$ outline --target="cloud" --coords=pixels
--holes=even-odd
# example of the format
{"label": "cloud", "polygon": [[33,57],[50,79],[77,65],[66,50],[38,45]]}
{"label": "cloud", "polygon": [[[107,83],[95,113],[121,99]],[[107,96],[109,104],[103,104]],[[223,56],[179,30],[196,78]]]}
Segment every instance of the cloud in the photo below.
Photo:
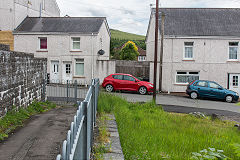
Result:
{"label": "cloud", "polygon": [[[150,14],[150,4],[155,4],[155,0],[122,0],[118,1],[112,0],[80,0],[82,1],[76,0],[57,0],[61,11],[61,15],[63,16],[67,14],[71,16],[103,16],[107,17],[110,28],[113,28],[124,31],[144,35],[146,35]],[[240,2],[237,0],[171,0],[173,1],[165,0],[161,0],[161,7],[191,7],[202,8],[206,7],[217,8],[219,7],[224,8],[235,8],[240,6]]]}

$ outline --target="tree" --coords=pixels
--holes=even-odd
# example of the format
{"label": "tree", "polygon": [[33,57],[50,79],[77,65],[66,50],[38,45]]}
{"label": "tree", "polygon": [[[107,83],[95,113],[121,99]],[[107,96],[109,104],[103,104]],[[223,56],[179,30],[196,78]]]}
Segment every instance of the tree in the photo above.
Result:
{"label": "tree", "polygon": [[120,52],[120,56],[121,60],[137,60],[137,58],[139,55],[138,49],[135,43],[131,41],[128,41],[125,45]]}

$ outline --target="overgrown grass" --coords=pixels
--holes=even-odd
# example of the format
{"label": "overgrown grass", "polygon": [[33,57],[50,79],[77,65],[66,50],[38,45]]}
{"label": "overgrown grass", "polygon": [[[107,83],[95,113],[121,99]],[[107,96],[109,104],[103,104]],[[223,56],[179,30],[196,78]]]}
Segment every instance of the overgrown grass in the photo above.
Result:
{"label": "overgrown grass", "polygon": [[117,30],[111,29],[111,38],[117,39],[121,39],[134,40],[145,40],[145,36],[135,34],[124,32]]}
{"label": "overgrown grass", "polygon": [[20,108],[18,111],[15,106],[11,111],[10,111],[1,119],[0,120],[0,140],[2,140],[7,137],[8,137],[9,132],[10,133],[18,127],[22,126],[24,121],[29,118],[30,118],[30,116],[35,114],[44,112],[56,107],[56,105],[52,103],[48,102],[34,102],[26,108]]}
{"label": "overgrown grass", "polygon": [[240,142],[240,133],[237,129],[233,127],[233,123],[225,121],[225,122],[219,120],[213,121],[209,119],[200,119],[190,115],[167,113],[163,111],[161,107],[157,106],[152,103],[141,104],[137,103],[129,103],[125,100],[119,97],[108,94],[100,93],[98,112],[114,112],[118,126],[118,132],[119,130],[121,144],[124,154],[125,159],[129,160],[142,159],[161,159],[186,160],[191,158],[191,153],[200,151],[201,150],[210,147],[224,150],[225,155],[235,160],[239,159],[234,154],[234,149],[229,145]]}

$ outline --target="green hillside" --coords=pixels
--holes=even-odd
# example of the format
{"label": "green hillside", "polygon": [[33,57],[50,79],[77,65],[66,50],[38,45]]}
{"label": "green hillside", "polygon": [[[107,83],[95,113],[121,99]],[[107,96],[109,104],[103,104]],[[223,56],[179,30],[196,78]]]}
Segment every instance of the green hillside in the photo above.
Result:
{"label": "green hillside", "polygon": [[117,30],[111,29],[111,38],[113,39],[128,40],[145,40],[145,36],[133,34],[131,33],[124,32]]}

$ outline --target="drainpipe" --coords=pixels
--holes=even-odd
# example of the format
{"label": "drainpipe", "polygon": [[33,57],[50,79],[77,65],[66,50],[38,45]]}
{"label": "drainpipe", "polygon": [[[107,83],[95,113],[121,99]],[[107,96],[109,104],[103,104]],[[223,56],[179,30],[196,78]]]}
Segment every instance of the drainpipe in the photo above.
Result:
{"label": "drainpipe", "polygon": [[92,61],[91,59],[92,63],[91,68],[92,71],[90,72],[92,72],[91,79],[95,78],[94,77],[94,56],[93,49],[94,51],[93,46],[93,32],[91,38],[92,43],[91,46],[92,44],[91,48],[92,56]]}

